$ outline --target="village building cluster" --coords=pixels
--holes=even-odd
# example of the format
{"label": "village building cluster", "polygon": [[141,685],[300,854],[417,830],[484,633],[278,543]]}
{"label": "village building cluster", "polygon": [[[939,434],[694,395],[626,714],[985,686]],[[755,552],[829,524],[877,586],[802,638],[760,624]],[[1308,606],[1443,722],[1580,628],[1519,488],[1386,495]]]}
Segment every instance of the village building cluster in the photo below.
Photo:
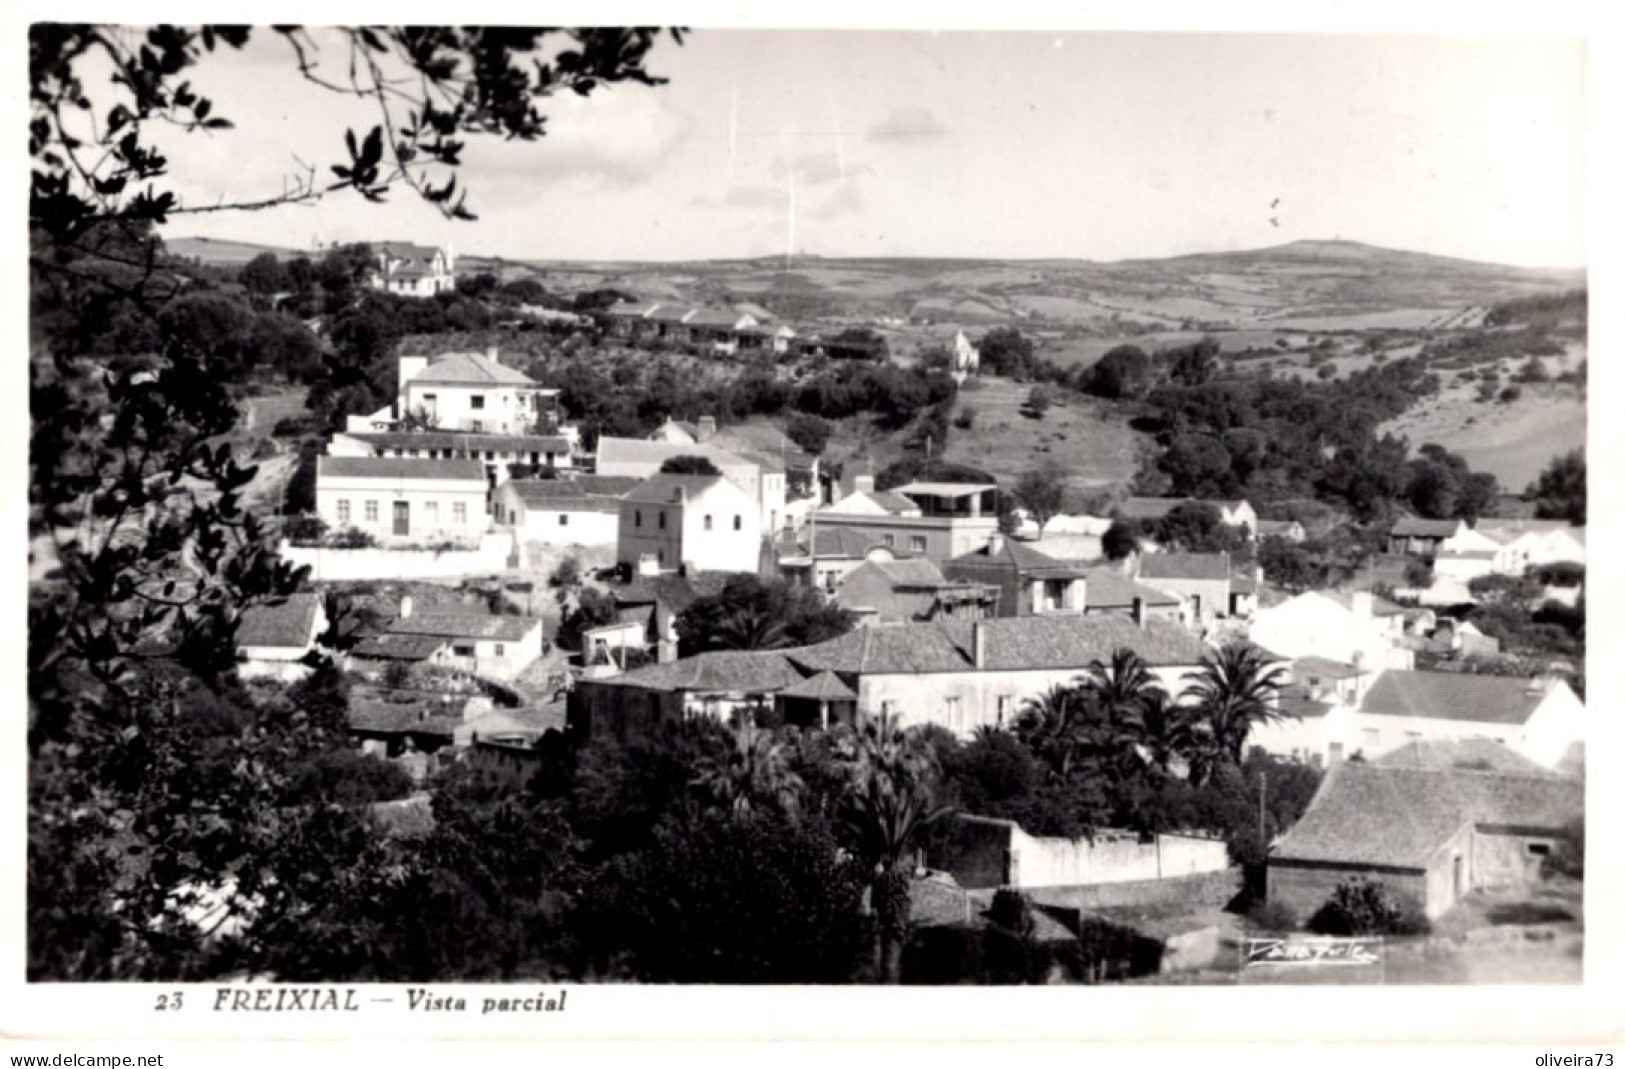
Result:
{"label": "village building cluster", "polygon": [[[540,386],[494,350],[399,357],[396,399],[378,411],[350,416],[318,460],[316,504],[327,533],[320,545],[284,545],[288,559],[312,564],[316,579],[400,580],[498,574],[522,564],[529,548],[595,551],[612,566],[613,619],[584,630],[565,684],[539,708],[495,708],[481,686],[520,679],[554,646],[540,615],[398,602],[379,628],[346,653],[345,664],[375,685],[404,670],[434,670],[471,685],[403,709],[363,698],[354,729],[363,746],[426,773],[454,752],[519,776],[544,731],[562,729],[579,740],[648,738],[671,724],[702,717],[746,730],[761,722],[824,728],[882,715],[906,726],[931,723],[961,738],[1013,724],[1028,704],[1123,650],[1134,652],[1173,697],[1220,644],[1255,645],[1287,682],[1272,699],[1281,717],[1256,728],[1248,746],[1331,771],[1311,808],[1271,857],[1269,891],[1299,903],[1323,900],[1339,874],[1395,872],[1432,915],[1492,880],[1525,879],[1579,808],[1586,711],[1571,687],[1551,673],[1524,678],[1417,669],[1419,652],[1494,653],[1494,640],[1429,608],[1483,575],[1523,576],[1534,566],[1584,563],[1584,528],[1530,519],[1398,520],[1388,549],[1431,563],[1437,589],[1400,604],[1366,591],[1270,591],[1258,567],[1226,554],[1165,551],[1149,540],[1121,561],[1106,561],[1100,542],[1115,519],[1155,525],[1188,499],[1129,497],[1109,516],[1068,515],[1001,526],[1001,488],[994,482],[911,481],[884,489],[854,462],[836,478],[772,423],[668,420],[645,438],[600,436],[590,450],[560,407],[558,391]],[[741,573],[809,589],[853,614],[853,630],[813,646],[679,655],[682,610]],[[705,345],[719,352],[784,351],[808,341],[765,315],[653,303],[614,305],[602,315],[611,336]],[[250,612],[239,636],[244,677],[296,679],[330,620],[318,595],[300,594]],[[381,245],[379,285],[434,288],[452,258]],[[1261,519],[1246,500],[1205,501],[1242,539],[1304,539],[1300,522]],[[1025,833],[971,816],[962,834],[1010,845]],[[951,371],[974,373],[978,353],[960,336]],[[1028,845],[1027,881],[1046,849]]]}

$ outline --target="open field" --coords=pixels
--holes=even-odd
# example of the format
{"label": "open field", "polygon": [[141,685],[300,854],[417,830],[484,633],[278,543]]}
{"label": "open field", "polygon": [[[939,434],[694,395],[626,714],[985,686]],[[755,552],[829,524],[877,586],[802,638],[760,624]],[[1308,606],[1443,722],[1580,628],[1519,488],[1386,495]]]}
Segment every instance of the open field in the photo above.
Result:
{"label": "open field", "polygon": [[970,380],[960,394],[955,417],[969,408],[976,412],[971,430],[953,429],[945,455],[947,459],[984,468],[1006,483],[1048,458],[1059,462],[1067,473],[1069,487],[1080,493],[1096,492],[1133,476],[1143,450],[1149,448],[1149,439],[1129,428],[1121,412],[1100,401],[1056,390],[1059,401],[1038,420],[1022,414],[1021,409],[1032,387],[989,376]]}

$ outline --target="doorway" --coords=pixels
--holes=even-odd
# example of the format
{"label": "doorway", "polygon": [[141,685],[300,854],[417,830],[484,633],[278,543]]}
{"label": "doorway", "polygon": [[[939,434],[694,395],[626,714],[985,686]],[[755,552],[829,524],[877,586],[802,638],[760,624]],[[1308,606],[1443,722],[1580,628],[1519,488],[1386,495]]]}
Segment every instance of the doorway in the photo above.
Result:
{"label": "doorway", "polygon": [[410,530],[409,509],[409,501],[400,500],[393,502],[393,534],[398,535],[408,535]]}

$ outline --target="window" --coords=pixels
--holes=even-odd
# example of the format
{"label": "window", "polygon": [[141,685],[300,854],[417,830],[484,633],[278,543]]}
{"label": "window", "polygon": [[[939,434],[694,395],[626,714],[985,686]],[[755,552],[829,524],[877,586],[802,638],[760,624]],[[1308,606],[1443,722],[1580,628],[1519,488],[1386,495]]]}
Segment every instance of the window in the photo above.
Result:
{"label": "window", "polygon": [[733,528],[736,532],[742,530],[742,516],[737,513],[733,519]]}
{"label": "window", "polygon": [[569,517],[568,514],[560,513],[559,518],[558,525],[562,527],[568,526]]}
{"label": "window", "polygon": [[474,410],[483,410],[485,407],[485,399],[483,395],[477,394],[471,395],[470,402],[470,407]]}
{"label": "window", "polygon": [[704,515],[703,528],[706,531],[711,531],[713,528],[713,517],[709,514]]}
{"label": "window", "polygon": [[351,516],[351,509],[350,502],[346,499],[340,499],[337,503],[337,515],[339,523],[346,524],[350,522]]}
{"label": "window", "polygon": [[959,731],[964,729],[961,719],[962,714],[960,697],[955,696],[946,699],[946,711],[948,724],[951,730]]}
{"label": "window", "polygon": [[1530,842],[1526,844],[1526,851],[1528,855],[1538,857],[1545,857],[1550,855],[1550,844],[1542,842]]}
{"label": "window", "polygon": [[465,502],[455,502],[453,505],[453,519],[455,524],[464,525],[467,521],[467,507]]}
{"label": "window", "polygon": [[658,514],[658,528],[662,530],[666,528],[666,514],[665,510],[661,510]]}
{"label": "window", "polygon": [[927,538],[922,535],[910,536],[910,548],[911,552],[920,553],[925,553],[927,549]]}
{"label": "window", "polygon": [[896,535],[889,533],[885,533],[882,537],[883,544],[887,547],[891,548],[895,548],[896,544]]}
{"label": "window", "polygon": [[367,500],[364,504],[364,519],[370,523],[376,523],[378,519],[378,502],[375,500]]}
{"label": "window", "polygon": [[1000,695],[997,700],[997,713],[996,726],[1003,727],[1007,724],[1013,711],[1014,699],[1012,695]]}
{"label": "window", "polygon": [[505,656],[505,645],[502,643],[496,643],[494,646],[494,652],[495,656],[500,658]]}
{"label": "window", "polygon": [[432,410],[436,406],[437,400],[437,394],[429,393],[423,394],[423,402],[424,406]]}
{"label": "window", "polygon": [[881,716],[890,718],[894,712],[894,702],[890,700],[883,700],[881,703]]}
{"label": "window", "polygon": [[483,433],[483,422],[479,420],[473,420],[471,423],[471,431],[474,433]]}
{"label": "window", "polygon": [[475,647],[471,644],[454,644],[453,649],[453,655],[460,657],[469,657],[471,658],[475,656]]}
{"label": "window", "polygon": [[430,501],[425,504],[426,516],[430,527],[438,527],[439,523],[439,504],[435,501]]}
{"label": "window", "polygon": [[642,524],[642,519],[641,510],[635,510],[634,517],[634,526],[640,528]]}

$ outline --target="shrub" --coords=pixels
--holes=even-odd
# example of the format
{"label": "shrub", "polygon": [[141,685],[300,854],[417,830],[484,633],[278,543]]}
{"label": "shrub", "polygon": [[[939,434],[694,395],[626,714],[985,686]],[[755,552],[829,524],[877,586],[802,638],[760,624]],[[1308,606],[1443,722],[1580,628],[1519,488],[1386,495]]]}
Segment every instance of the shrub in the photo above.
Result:
{"label": "shrub", "polygon": [[953,424],[956,428],[963,430],[971,430],[975,423],[976,411],[972,406],[966,404],[954,419]]}
{"label": "shrub", "polygon": [[282,530],[284,535],[294,546],[313,546],[321,543],[327,532],[327,524],[321,517],[311,514],[302,514],[289,517],[284,522]]}
{"label": "shrub", "polygon": [[1521,388],[1516,385],[1511,385],[1502,390],[1499,396],[1500,403],[1511,403],[1515,402],[1521,398],[1522,394]]}
{"label": "shrub", "polygon": [[1408,935],[1425,933],[1431,927],[1418,905],[1409,899],[1393,895],[1383,882],[1356,877],[1339,883],[1333,893],[1308,922],[1309,928],[1317,933],[1331,935]]}
{"label": "shrub", "polygon": [[382,680],[385,685],[393,689],[400,690],[408,687],[412,684],[411,667],[406,661],[391,661],[385,667],[382,674]]}
{"label": "shrub", "polygon": [[353,527],[339,530],[329,535],[326,540],[326,545],[332,548],[347,549],[377,548],[378,544],[377,538],[368,532]]}
{"label": "shrub", "polygon": [[271,433],[273,437],[300,437],[319,433],[321,429],[316,419],[310,415],[286,417],[277,421],[274,425]]}
{"label": "shrub", "polygon": [[1256,904],[1249,910],[1247,916],[1250,926],[1255,930],[1282,933],[1296,931],[1300,926],[1300,920],[1294,911],[1284,903],[1279,901],[1267,901]]}

